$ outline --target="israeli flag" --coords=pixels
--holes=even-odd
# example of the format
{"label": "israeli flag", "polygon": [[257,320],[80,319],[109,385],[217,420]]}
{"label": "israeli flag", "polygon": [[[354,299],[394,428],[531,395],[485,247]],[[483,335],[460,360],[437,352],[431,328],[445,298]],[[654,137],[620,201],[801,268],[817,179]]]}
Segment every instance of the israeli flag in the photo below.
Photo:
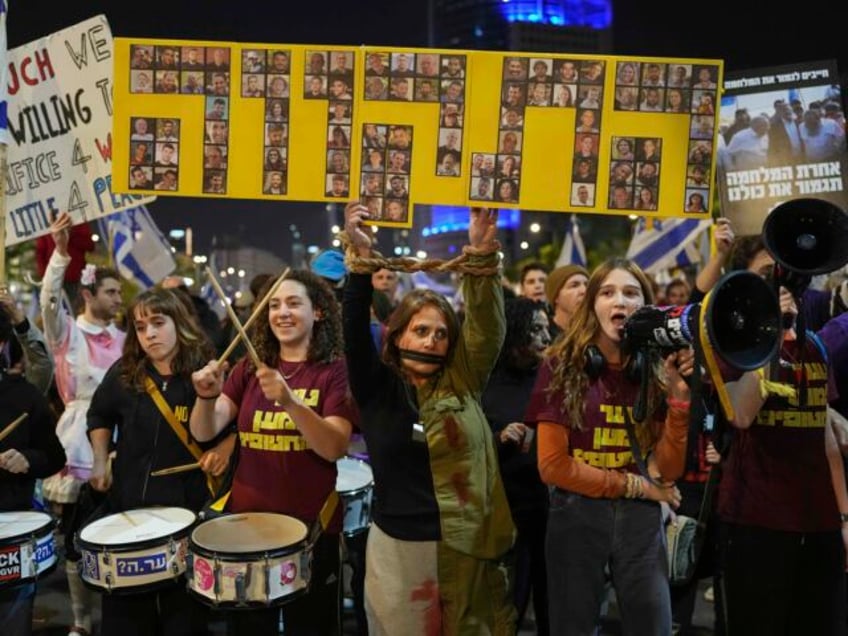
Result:
{"label": "israeli flag", "polygon": [[697,262],[698,255],[694,245],[699,236],[711,226],[711,220],[682,219],[673,218],[653,221],[653,226],[643,217],[637,223],[631,243],[626,254],[627,258],[633,260],[645,272],[655,274],[663,270],[683,266]]}
{"label": "israeli flag", "polygon": [[121,275],[134,283],[143,290],[152,287],[177,268],[171,247],[156,225],[145,206],[140,206],[109,215],[101,223],[101,228],[105,228],[104,235],[109,237],[110,253],[116,267]]}
{"label": "israeli flag", "polygon": [[7,54],[6,20],[7,12],[7,4],[5,0],[0,0],[0,143],[4,144],[8,144],[8,118],[7,103],[8,99],[7,90],[7,71],[8,67]]}
{"label": "israeli flag", "polygon": [[556,268],[570,264],[579,265],[585,267],[587,266],[587,261],[585,247],[580,232],[576,214],[572,214],[566,226],[566,235],[558,258],[555,265]]}

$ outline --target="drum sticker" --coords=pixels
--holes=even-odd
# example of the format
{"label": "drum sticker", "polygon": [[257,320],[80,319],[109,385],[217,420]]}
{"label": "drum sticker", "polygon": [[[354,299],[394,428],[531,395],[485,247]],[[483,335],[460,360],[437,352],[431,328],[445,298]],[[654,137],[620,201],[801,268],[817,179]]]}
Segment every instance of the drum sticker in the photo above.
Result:
{"label": "drum sticker", "polygon": [[151,556],[127,558],[119,558],[116,560],[117,572],[119,576],[141,576],[164,571],[167,569],[167,559],[165,553],[160,553]]}
{"label": "drum sticker", "polygon": [[39,541],[36,548],[35,556],[35,560],[38,565],[38,571],[41,572],[43,570],[42,565],[48,566],[56,557],[54,541],[52,539],[52,534],[47,537]]}
{"label": "drum sticker", "polygon": [[213,569],[207,560],[200,558],[195,558],[194,571],[195,579],[200,590],[207,591],[212,588],[214,581]]}
{"label": "drum sticker", "polygon": [[17,546],[12,546],[6,548],[0,549],[0,581],[9,581],[21,578],[21,559],[20,552]]}
{"label": "drum sticker", "polygon": [[98,556],[94,553],[83,551],[83,560],[81,576],[86,579],[95,580],[100,580]]}
{"label": "drum sticker", "polygon": [[297,565],[292,561],[286,561],[281,564],[280,573],[280,582],[283,586],[291,584],[297,577]]}

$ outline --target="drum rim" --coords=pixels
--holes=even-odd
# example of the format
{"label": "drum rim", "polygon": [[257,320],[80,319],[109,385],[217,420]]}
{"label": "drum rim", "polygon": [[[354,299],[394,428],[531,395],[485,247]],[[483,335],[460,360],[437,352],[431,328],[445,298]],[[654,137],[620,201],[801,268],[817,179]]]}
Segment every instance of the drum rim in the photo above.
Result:
{"label": "drum rim", "polygon": [[337,490],[338,494],[343,497],[353,497],[363,493],[373,492],[373,480],[371,483],[359,488],[351,490]]}
{"label": "drum rim", "polygon": [[[136,508],[107,515],[93,521],[77,531],[73,538],[78,550],[101,553],[107,552],[112,553],[123,553],[139,551],[154,547],[165,545],[171,540],[178,541],[183,539],[189,535],[198,522],[197,514],[189,509],[176,506],[157,506],[159,507]],[[189,512],[195,517],[192,523],[180,530],[170,534],[134,542],[118,544],[105,544],[83,539],[81,535],[86,526],[109,517],[138,510],[159,509],[167,509],[175,508]]]}
{"label": "drum rim", "polygon": [[[205,558],[229,562],[257,561],[266,558],[277,558],[304,551],[309,546],[310,530],[310,524],[290,515],[280,513],[258,512],[241,512],[205,520],[192,529],[189,539],[189,551]],[[239,516],[257,515],[281,516],[296,520],[305,527],[306,533],[303,539],[285,546],[268,550],[259,550],[240,552],[224,552],[207,547],[198,543],[194,539],[194,531],[204,524],[222,519],[228,516]]]}
{"label": "drum rim", "polygon": [[0,538],[0,546],[19,545],[23,540],[27,541],[33,538],[38,539],[50,535],[56,527],[56,521],[50,514],[37,511],[18,511],[21,512],[33,512],[46,517],[46,523],[32,530],[7,537]]}
{"label": "drum rim", "polygon": [[267,603],[263,601],[247,601],[244,605],[235,600],[218,601],[195,590],[189,584],[186,589],[191,596],[208,607],[219,609],[242,611],[249,611],[264,608],[271,608],[283,606],[306,594],[310,589],[309,585],[284,596],[279,597]]}

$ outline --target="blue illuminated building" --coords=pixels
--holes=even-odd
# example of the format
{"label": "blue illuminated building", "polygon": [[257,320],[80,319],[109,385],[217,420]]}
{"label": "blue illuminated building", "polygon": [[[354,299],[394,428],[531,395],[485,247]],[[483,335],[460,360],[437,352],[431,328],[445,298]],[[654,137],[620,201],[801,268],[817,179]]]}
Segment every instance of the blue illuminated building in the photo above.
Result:
{"label": "blue illuminated building", "polygon": [[561,0],[557,1],[539,0],[501,0],[500,7],[501,15],[509,22],[519,22],[540,23],[561,26],[587,27],[601,30],[610,28],[612,23],[612,15],[611,0]]}

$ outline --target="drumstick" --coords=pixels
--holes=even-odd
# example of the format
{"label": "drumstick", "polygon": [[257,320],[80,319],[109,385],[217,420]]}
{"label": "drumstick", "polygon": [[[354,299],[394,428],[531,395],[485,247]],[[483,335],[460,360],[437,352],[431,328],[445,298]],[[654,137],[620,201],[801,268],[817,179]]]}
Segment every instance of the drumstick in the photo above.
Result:
{"label": "drumstick", "polygon": [[[290,272],[290,268],[286,268],[281,275],[254,309],[253,312],[243,326],[244,331],[250,328],[254,321],[263,310],[281,283],[286,279]],[[221,364],[230,356],[237,345],[241,335],[239,334],[230,344],[217,361],[219,365]]]}
{"label": "drumstick", "polygon": [[238,317],[235,313],[231,305],[227,300],[226,295],[210,268],[207,265],[206,272],[209,279],[216,292],[224,303],[228,316],[238,332],[239,335],[244,343],[253,362],[257,368],[262,366],[261,359],[256,351]]}
{"label": "drumstick", "polygon": [[200,467],[199,462],[191,462],[193,463],[184,464],[157,470],[150,473],[151,476],[164,476],[199,469]]}
{"label": "drumstick", "polygon": [[0,431],[0,441],[1,441],[15,430],[28,416],[28,412],[24,412],[17,418]]}

